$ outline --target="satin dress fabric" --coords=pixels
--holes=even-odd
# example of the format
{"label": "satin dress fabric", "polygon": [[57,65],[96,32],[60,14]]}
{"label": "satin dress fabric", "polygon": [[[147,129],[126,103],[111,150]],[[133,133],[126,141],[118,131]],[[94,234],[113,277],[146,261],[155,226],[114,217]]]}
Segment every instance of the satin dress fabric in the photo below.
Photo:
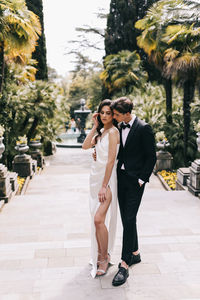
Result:
{"label": "satin dress fabric", "polygon": [[[90,264],[92,265],[91,276],[95,278],[97,270],[98,247],[96,237],[96,230],[94,222],[94,218],[97,211],[100,205],[98,197],[99,190],[100,190],[105,173],[107,161],[108,161],[109,139],[109,130],[100,140],[99,138],[95,147],[97,156],[96,161],[93,161],[91,168],[89,185],[90,183],[90,200],[91,226],[91,259]],[[111,256],[114,245],[116,233],[117,219],[117,176],[116,169],[117,165],[117,161],[115,158],[115,163],[113,167],[112,173],[108,184],[111,190],[112,196],[111,203],[107,212],[106,217],[105,223],[108,230],[108,252]],[[119,150],[119,145],[117,145],[117,149],[116,158]]]}

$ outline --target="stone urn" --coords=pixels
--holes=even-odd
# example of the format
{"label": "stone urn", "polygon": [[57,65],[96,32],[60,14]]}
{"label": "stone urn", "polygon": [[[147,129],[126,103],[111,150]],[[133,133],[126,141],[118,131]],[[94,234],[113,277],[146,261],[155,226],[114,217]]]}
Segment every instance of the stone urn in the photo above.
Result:
{"label": "stone urn", "polygon": [[167,150],[167,149],[170,145],[171,144],[167,141],[163,140],[162,141],[158,141],[156,144],[158,150],[156,153],[157,159],[156,163],[154,167],[154,171],[155,175],[158,171],[165,170],[171,170],[172,168],[173,157],[172,156]]}
{"label": "stone urn", "polygon": [[19,151],[18,152],[18,155],[23,156],[25,156],[25,153],[29,150],[29,146],[26,144],[20,144],[15,146],[15,150]]}
{"label": "stone urn", "polygon": [[4,146],[3,141],[4,137],[0,137],[0,160],[5,149],[5,144]]}
{"label": "stone urn", "polygon": [[30,153],[33,160],[37,161],[37,166],[43,168],[43,164],[44,164],[43,160],[43,156],[40,150],[40,149],[42,146],[42,144],[39,139],[37,140],[31,140],[29,143],[30,149],[31,149]]}
{"label": "stone urn", "polygon": [[166,152],[168,147],[170,146],[170,143],[167,141],[160,141],[156,143],[157,149],[158,147],[159,152]]}
{"label": "stone urn", "polygon": [[[0,163],[0,201],[4,200],[4,203],[7,203],[11,197],[12,195],[12,191],[11,186],[9,173],[6,166]],[[1,158],[3,153],[5,149],[3,142],[4,137],[0,137],[0,160]],[[3,203],[2,201],[0,204]],[[1,204],[0,206],[1,208]]]}
{"label": "stone urn", "polygon": [[[200,159],[196,159],[191,165],[189,169],[190,170],[190,174],[189,181],[188,189],[193,195],[198,196],[200,195]],[[199,120],[198,125],[199,125],[197,129],[196,127],[197,136],[196,141],[198,150],[200,153],[200,132],[199,130],[200,122]]]}
{"label": "stone urn", "polygon": [[30,148],[33,149],[34,152],[39,152],[40,150],[39,149],[41,148],[42,144],[40,141],[41,140],[33,140],[35,141],[30,141],[29,144]]}
{"label": "stone urn", "polygon": [[197,132],[197,136],[196,141],[199,153],[200,151],[200,132]]}
{"label": "stone urn", "polygon": [[33,171],[32,170],[32,159],[30,155],[24,154],[29,150],[29,146],[28,145],[24,143],[25,144],[17,144],[19,145],[15,146],[15,150],[18,151],[18,155],[15,156],[13,162],[13,168],[14,172],[19,173],[17,174],[21,177],[26,177],[30,176],[32,178]]}

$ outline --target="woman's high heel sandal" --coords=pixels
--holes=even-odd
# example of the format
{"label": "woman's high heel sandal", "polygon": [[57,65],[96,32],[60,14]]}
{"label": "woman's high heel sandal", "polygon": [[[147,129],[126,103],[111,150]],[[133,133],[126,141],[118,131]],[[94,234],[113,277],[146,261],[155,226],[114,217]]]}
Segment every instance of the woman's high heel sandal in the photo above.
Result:
{"label": "woman's high heel sandal", "polygon": [[[106,275],[109,268],[111,266],[110,261],[110,256],[109,253],[107,258],[103,260],[98,262],[98,266],[97,273],[101,273],[100,274],[96,274],[96,277],[100,277]],[[105,270],[103,269],[102,269],[101,265],[104,265],[107,264],[107,266]]]}

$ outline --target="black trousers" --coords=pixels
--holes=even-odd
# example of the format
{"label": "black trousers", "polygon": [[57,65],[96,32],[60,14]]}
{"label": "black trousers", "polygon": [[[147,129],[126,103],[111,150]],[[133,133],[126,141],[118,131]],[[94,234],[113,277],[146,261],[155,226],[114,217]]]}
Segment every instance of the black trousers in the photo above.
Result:
{"label": "black trousers", "polygon": [[117,170],[118,182],[118,197],[119,205],[121,216],[123,228],[122,256],[120,258],[128,264],[130,263],[130,261],[132,252],[138,251],[138,247],[137,222],[136,218],[138,210],[140,205],[142,196],[144,191],[145,183],[140,187],[137,179],[127,174],[125,170]]}

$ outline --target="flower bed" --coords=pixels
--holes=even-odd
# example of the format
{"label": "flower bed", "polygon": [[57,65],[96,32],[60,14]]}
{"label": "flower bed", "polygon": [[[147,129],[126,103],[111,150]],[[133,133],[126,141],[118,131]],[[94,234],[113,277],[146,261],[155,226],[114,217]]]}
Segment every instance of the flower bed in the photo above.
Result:
{"label": "flower bed", "polygon": [[18,191],[19,193],[20,194],[24,185],[25,181],[25,178],[21,177],[19,177],[18,175],[17,180],[19,187]]}
{"label": "flower bed", "polygon": [[175,190],[176,186],[177,174],[176,172],[163,170],[157,173],[163,178],[163,179],[167,184],[169,186],[170,190]]}

